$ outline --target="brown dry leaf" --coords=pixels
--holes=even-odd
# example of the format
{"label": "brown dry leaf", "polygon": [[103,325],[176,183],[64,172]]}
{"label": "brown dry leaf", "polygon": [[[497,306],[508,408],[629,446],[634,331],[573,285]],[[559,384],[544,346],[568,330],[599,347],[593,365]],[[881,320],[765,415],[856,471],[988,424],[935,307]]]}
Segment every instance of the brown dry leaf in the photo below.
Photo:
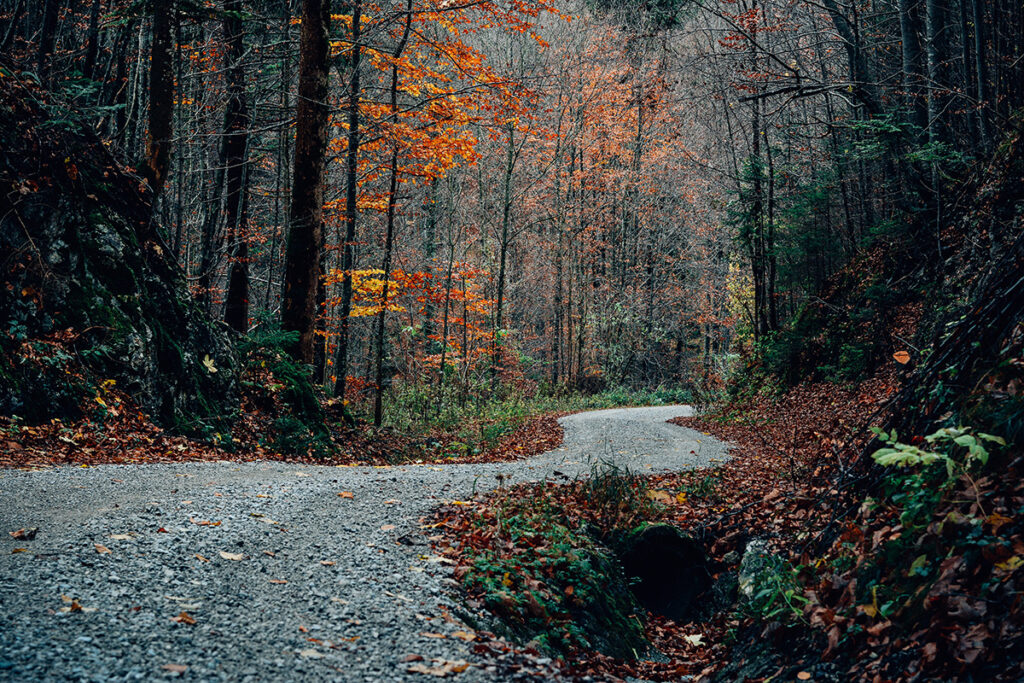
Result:
{"label": "brown dry leaf", "polygon": [[424,656],[417,654],[407,654],[402,660],[407,663],[424,661]]}
{"label": "brown dry leaf", "polygon": [[131,534],[112,534],[107,537],[113,540],[133,540],[134,536]]}
{"label": "brown dry leaf", "polygon": [[900,364],[906,364],[910,362],[911,357],[908,351],[898,351],[893,354],[893,358]]}
{"label": "brown dry leaf", "polygon": [[223,559],[234,561],[240,561],[245,558],[244,554],[238,553],[231,553],[224,551],[220,551],[219,554]]}
{"label": "brown dry leaf", "polygon": [[797,673],[797,679],[802,680],[809,680],[811,679],[811,675],[810,673],[805,671],[800,671],[802,672]]}
{"label": "brown dry leaf", "polygon": [[162,669],[170,672],[177,673],[183,673],[189,669],[187,665],[169,663],[161,666]]}
{"label": "brown dry leaf", "polygon": [[379,528],[383,531],[390,531],[395,530],[396,526],[392,524],[386,524],[382,526]]}
{"label": "brown dry leaf", "polygon": [[467,642],[473,642],[476,638],[476,633],[459,630],[452,633],[452,637],[457,638],[463,640]]}
{"label": "brown dry leaf", "polygon": [[17,540],[33,540],[38,532],[38,528],[32,527],[28,528],[23,528],[8,533],[11,537]]}
{"label": "brown dry leaf", "polygon": [[321,561],[320,560],[320,564],[324,566],[333,566],[336,564],[335,561],[325,560]]}
{"label": "brown dry leaf", "polygon": [[194,554],[194,557],[201,562],[209,562],[209,559],[204,556],[200,554]]}
{"label": "brown dry leaf", "polygon": [[111,550],[105,546],[96,542],[94,545],[95,551],[99,554],[110,554]]}
{"label": "brown dry leaf", "polygon": [[677,502],[675,498],[665,491],[657,490],[649,490],[647,493],[647,497],[652,500],[667,505],[671,505]]}
{"label": "brown dry leaf", "polygon": [[192,625],[196,624],[196,619],[187,613],[188,612],[183,611],[176,616],[171,618],[171,620],[176,622],[181,623],[188,625]]}
{"label": "brown dry leaf", "polygon": [[11,552],[14,554],[27,552],[27,548],[13,548]]}
{"label": "brown dry leaf", "polygon": [[428,632],[422,632],[418,634],[424,637],[438,639],[445,639],[446,637],[444,634]]}
{"label": "brown dry leaf", "polygon": [[214,522],[209,520],[198,520],[190,516],[189,521],[192,523],[199,526],[220,526],[223,522],[219,521]]}
{"label": "brown dry leaf", "polygon": [[338,496],[339,497],[347,499],[352,499],[354,498],[354,494],[350,491],[342,491],[337,494]]}
{"label": "brown dry leaf", "polygon": [[265,550],[264,549],[263,554],[271,557],[275,557],[275,553],[273,551]]}
{"label": "brown dry leaf", "polygon": [[274,584],[287,584],[288,582],[287,580],[279,579],[271,579],[270,578],[269,583]]}
{"label": "brown dry leaf", "polygon": [[396,504],[400,504],[402,500],[394,499],[383,500],[383,504],[388,505]]}
{"label": "brown dry leaf", "polygon": [[406,670],[411,673],[419,673],[443,678],[453,674],[457,674],[463,672],[469,667],[468,663],[462,660],[454,661],[439,659],[434,659],[435,666],[429,666],[425,664],[414,664]]}

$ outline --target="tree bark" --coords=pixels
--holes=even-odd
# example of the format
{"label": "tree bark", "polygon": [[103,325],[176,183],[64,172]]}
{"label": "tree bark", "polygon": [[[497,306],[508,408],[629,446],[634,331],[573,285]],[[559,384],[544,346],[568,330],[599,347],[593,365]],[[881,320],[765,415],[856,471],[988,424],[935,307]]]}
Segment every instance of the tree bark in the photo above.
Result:
{"label": "tree bark", "polygon": [[360,116],[360,83],[362,0],[352,0],[351,59],[351,73],[349,85],[347,150],[346,148],[346,203],[345,212],[346,234],[343,250],[343,272],[339,338],[335,364],[336,378],[334,395],[343,400],[345,396],[348,366],[350,321],[353,286],[351,277],[354,264],[354,252],[358,213],[358,157],[360,138],[359,132]]}
{"label": "tree bark", "polygon": [[[393,128],[389,169],[389,184],[387,210],[385,247],[383,263],[383,279],[381,309],[377,320],[376,341],[375,376],[376,389],[374,405],[374,426],[381,426],[383,415],[384,373],[383,362],[385,351],[385,328],[394,237],[394,224],[397,195],[399,141],[396,137],[398,128]],[[398,83],[398,62],[392,64],[390,91],[391,126],[396,127],[398,122],[397,87]],[[399,59],[409,39],[412,15],[412,0],[407,0],[405,23],[402,36],[392,55],[395,60]]]}
{"label": "tree bark", "polygon": [[249,298],[247,188],[248,166],[247,161],[250,118],[245,94],[244,45],[244,30],[241,14],[243,7],[243,0],[224,0],[224,30],[227,47],[227,84],[228,99],[226,108],[223,145],[226,170],[225,216],[227,241],[230,252],[230,270],[225,309],[225,322],[234,329],[243,333],[248,330]]}
{"label": "tree bark", "polygon": [[322,274],[320,270],[322,245],[322,210],[329,122],[328,89],[330,0],[302,0],[302,24],[300,36],[300,53],[298,99],[296,110],[296,134],[292,189],[283,291],[282,324],[285,330],[298,332],[298,341],[290,351],[294,358],[305,363],[313,363],[314,337],[317,309],[317,291]]}
{"label": "tree bark", "polygon": [[172,19],[176,9],[176,3],[170,1],[153,3],[152,36],[150,59],[148,128],[146,148],[146,159],[141,171],[153,191],[155,198],[159,197],[167,179],[171,149],[174,97]]}

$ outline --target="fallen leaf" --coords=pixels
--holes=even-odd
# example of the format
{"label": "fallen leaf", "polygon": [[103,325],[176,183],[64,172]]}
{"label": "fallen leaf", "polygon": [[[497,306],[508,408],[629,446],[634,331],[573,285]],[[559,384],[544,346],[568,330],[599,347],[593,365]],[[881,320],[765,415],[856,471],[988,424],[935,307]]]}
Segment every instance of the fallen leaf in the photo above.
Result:
{"label": "fallen leaf", "polygon": [[13,548],[12,550],[12,554],[22,553],[27,552],[27,548]]}
{"label": "fallen leaf", "polygon": [[440,659],[434,659],[435,666],[429,666],[425,664],[414,664],[406,670],[411,673],[418,673],[440,677],[445,677],[465,671],[470,665],[466,662],[461,660],[457,661],[452,661]]}
{"label": "fallen leaf", "polygon": [[1024,560],[1021,556],[1017,555],[1010,558],[1004,562],[998,563],[994,566],[1001,571],[1014,571],[1024,565]]}
{"label": "fallen leaf", "polygon": [[161,666],[162,669],[170,672],[177,673],[183,673],[189,669],[187,665],[169,663]]}
{"label": "fallen leaf", "polygon": [[463,640],[467,642],[473,642],[476,638],[476,634],[472,632],[463,631],[459,630],[452,633],[452,637],[457,638]]}
{"label": "fallen leaf", "polygon": [[446,637],[444,634],[428,632],[422,632],[418,634],[424,637],[438,639],[445,639]]}
{"label": "fallen leaf", "polygon": [[299,651],[299,655],[304,658],[308,658],[317,659],[322,658],[325,656],[315,649],[311,648]]}
{"label": "fallen leaf", "polygon": [[683,636],[683,640],[689,644],[696,647],[703,645],[703,636],[699,634],[693,635],[687,635]]}
{"label": "fallen leaf", "polygon": [[224,551],[220,551],[219,554],[223,559],[234,561],[240,561],[245,558],[244,554],[238,553],[231,553]]}
{"label": "fallen leaf", "polygon": [[288,582],[287,580],[279,579],[271,579],[270,578],[269,583],[274,584],[287,584]]}
{"label": "fallen leaf", "polygon": [[214,360],[207,353],[202,360],[203,365],[209,373],[215,373],[219,370],[215,367]]}
{"label": "fallen leaf", "polygon": [[388,505],[396,504],[400,504],[401,502],[400,500],[396,499],[389,499],[384,501],[383,500],[383,504]]}
{"label": "fallen leaf", "polygon": [[408,663],[413,662],[417,662],[424,661],[423,656],[418,654],[407,654],[403,659],[403,661]]}
{"label": "fallen leaf", "polygon": [[382,526],[379,528],[383,531],[389,531],[393,530],[397,527],[396,526],[392,524],[386,524]]}
{"label": "fallen leaf", "polygon": [[209,559],[204,556],[200,554],[194,554],[194,557],[201,562],[209,562]]}
{"label": "fallen leaf", "polygon": [[812,676],[811,675],[810,673],[805,671],[800,671],[802,672],[797,673],[797,679],[802,680],[810,680]]}
{"label": "fallen leaf", "polygon": [[349,499],[353,499],[354,498],[354,494],[350,491],[343,491],[338,493],[338,497]]}
{"label": "fallen leaf", "polygon": [[112,534],[107,537],[113,540],[133,540],[134,536],[131,534]]}
{"label": "fallen leaf", "polygon": [[657,490],[647,490],[647,496],[649,499],[665,505],[671,505],[676,502],[676,499],[671,495],[665,491]]}
{"label": "fallen leaf", "polygon": [[325,560],[321,561],[320,560],[320,564],[324,566],[333,566],[336,564],[335,561]]}
{"label": "fallen leaf", "polygon": [[105,546],[96,542],[94,545],[95,551],[99,554],[110,554],[111,550]]}
{"label": "fallen leaf", "polygon": [[36,536],[38,532],[38,528],[32,527],[30,528],[23,528],[8,533],[11,537],[17,540],[33,540]]}
{"label": "fallen leaf", "polygon": [[199,526],[220,526],[223,522],[219,521],[214,522],[209,520],[198,520],[191,517],[188,520],[192,523]]}
{"label": "fallen leaf", "polygon": [[171,620],[176,622],[181,623],[188,625],[192,625],[196,624],[196,619],[187,613],[188,612],[183,611],[176,616],[171,618]]}
{"label": "fallen leaf", "polygon": [[[908,351],[898,351],[893,354],[893,358],[900,364],[906,364],[910,362],[911,357]],[[808,676],[809,679],[809,673]]]}

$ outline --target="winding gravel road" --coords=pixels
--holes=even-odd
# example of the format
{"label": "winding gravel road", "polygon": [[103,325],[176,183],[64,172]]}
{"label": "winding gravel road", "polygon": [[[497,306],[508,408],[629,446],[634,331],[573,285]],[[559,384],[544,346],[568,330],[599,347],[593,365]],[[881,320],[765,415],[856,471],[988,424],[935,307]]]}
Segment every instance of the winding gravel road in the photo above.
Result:
{"label": "winding gravel road", "polygon": [[[726,457],[726,446],[697,432],[665,423],[667,419],[689,412],[685,406],[594,411],[561,418],[567,435],[562,448],[519,462],[479,465],[364,467],[307,466],[269,462],[114,465],[34,471],[0,470],[0,681],[55,680],[110,681],[174,678],[209,681],[325,680],[344,681],[425,681],[433,678],[409,667],[466,669],[454,677],[460,681],[512,681],[511,661],[480,657],[455,633],[468,631],[451,591],[450,568],[432,552],[420,519],[441,501],[463,498],[499,484],[588,473],[593,457],[644,472],[706,466]],[[533,659],[526,669],[542,677],[553,675],[550,661]],[[40,529],[33,540],[15,540],[7,532],[33,527]],[[409,655],[423,656],[423,661],[406,662]]]}

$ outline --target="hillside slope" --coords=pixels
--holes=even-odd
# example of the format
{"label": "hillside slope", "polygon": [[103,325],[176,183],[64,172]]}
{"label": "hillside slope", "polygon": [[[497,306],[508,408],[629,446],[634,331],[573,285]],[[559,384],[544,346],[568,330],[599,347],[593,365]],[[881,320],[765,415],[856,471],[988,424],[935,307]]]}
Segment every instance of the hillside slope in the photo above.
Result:
{"label": "hillside slope", "polygon": [[0,76],[0,248],[3,285],[0,289],[0,415],[16,415],[34,423],[78,413],[83,400],[94,396],[101,404],[107,391],[121,391],[160,424],[190,432],[232,410],[237,389],[232,346],[225,327],[206,318],[190,300],[184,276],[162,239],[152,215],[151,194],[142,180],[116,161],[106,148],[69,110],[7,69]]}

